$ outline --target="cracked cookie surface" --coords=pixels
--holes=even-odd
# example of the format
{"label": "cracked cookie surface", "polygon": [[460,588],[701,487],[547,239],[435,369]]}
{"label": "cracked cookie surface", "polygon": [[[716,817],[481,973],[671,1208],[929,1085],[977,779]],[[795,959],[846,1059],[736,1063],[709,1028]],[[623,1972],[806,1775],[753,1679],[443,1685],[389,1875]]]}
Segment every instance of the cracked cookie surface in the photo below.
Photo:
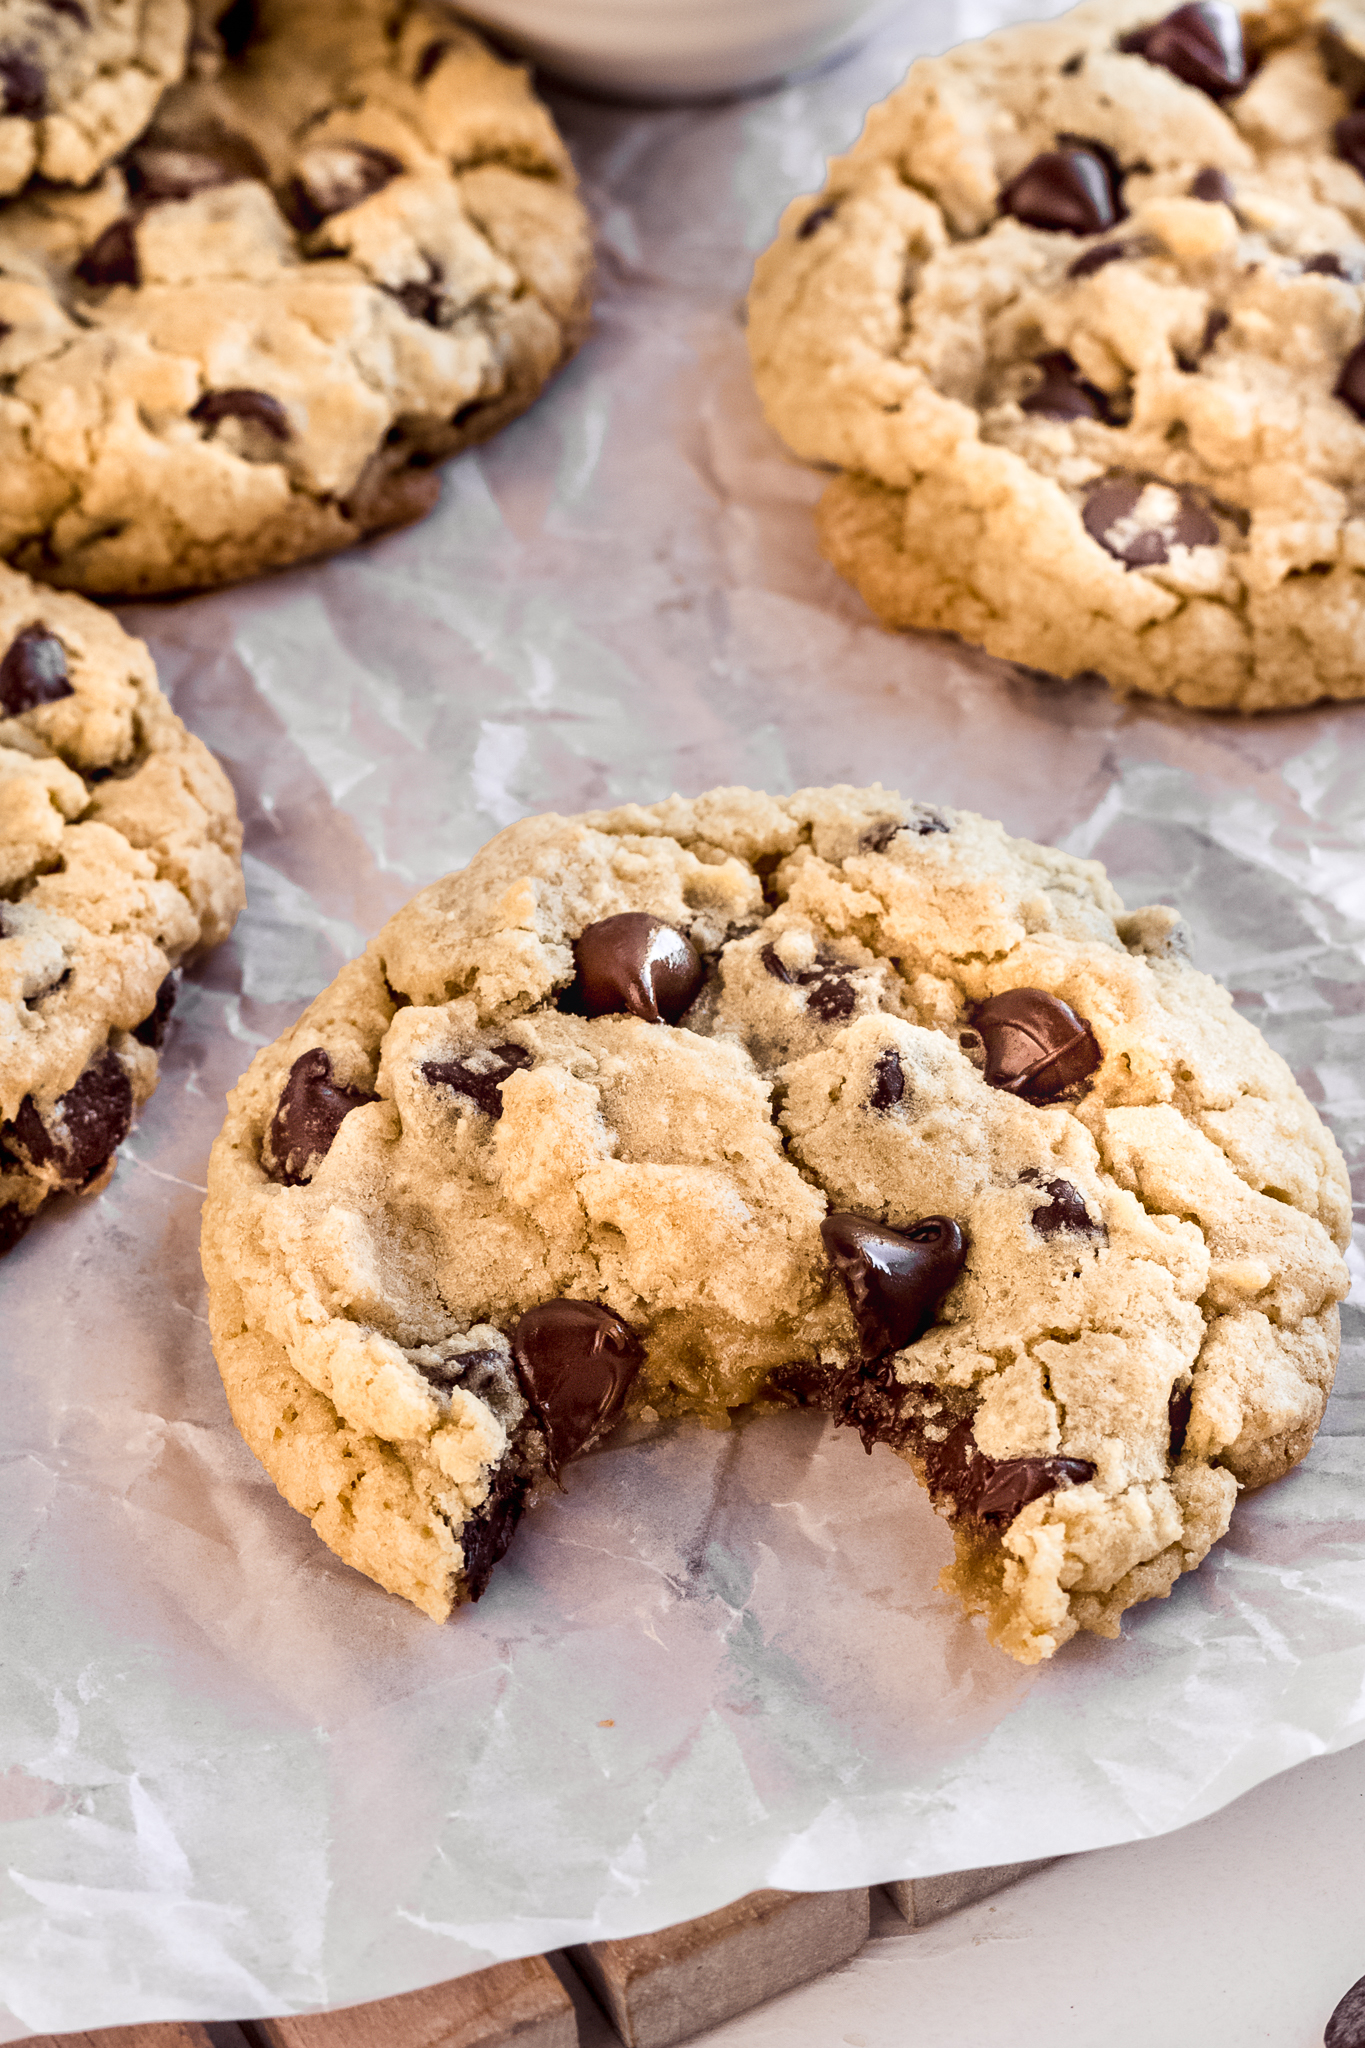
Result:
{"label": "cracked cookie surface", "polygon": [[1066,677],[1096,671],[1117,687],[1200,706],[1263,710],[1365,694],[1365,100],[1365,10],[1351,0],[1287,0],[1259,11],[1215,3],[1166,13],[1143,0],[1092,0],[1065,15],[916,62],[814,199],[794,201],[755,273],[748,332],[757,386],[770,421],[800,456],[841,468],[818,512],[823,550],[888,624],[950,631],[995,653]]}
{"label": "cracked cookie surface", "polygon": [[80,597],[37,587],[12,570],[0,568],[0,1252],[15,1244],[50,1193],[96,1190],[106,1183],[133,1115],[156,1087],[159,1053],[183,963],[226,937],[242,905],[241,835],[231,786],[205,746],[187,731],[160,691],[148,650],[107,614]]}
{"label": "cracked cookie surface", "polygon": [[0,443],[9,485],[0,514],[0,552],[44,580],[102,595],[145,594],[215,585],[333,550],[423,515],[436,500],[436,460],[485,437],[526,407],[580,339],[587,317],[591,238],[565,150],[523,72],[497,60],[469,29],[417,0],[261,0],[249,35],[241,7],[221,16],[215,54],[162,101],[150,130],[87,192],[26,194],[0,217]]}
{"label": "cracked cookie surface", "polygon": [[0,15],[0,195],[17,192],[32,178],[76,186],[86,185],[148,125],[162,92],[182,78],[191,19],[187,0],[6,0]]}
{"label": "cracked cookie surface", "polygon": [[[910,1460],[957,1534],[953,1587],[1014,1656],[1035,1662],[1082,1628],[1112,1634],[1125,1607],[1166,1591],[1225,1531],[1238,1486],[1273,1479],[1303,1455],[1321,1418],[1334,1369],[1350,1202],[1338,1149],[1277,1055],[1184,954],[1176,914],[1154,906],[1126,914],[1098,864],[1010,838],[999,825],[872,790],[837,788],[774,798],[743,789],[509,827],[456,874],[421,892],[241,1080],[211,1160],[202,1244],[215,1349],[238,1426],[283,1493],[342,1557],[439,1618],[477,1593],[547,1468],[627,1415],[698,1414],[718,1424],[749,1402],[816,1402]],[[496,1376],[499,1404],[480,1397],[460,1359]],[[557,1438],[570,1377],[578,1420]]]}

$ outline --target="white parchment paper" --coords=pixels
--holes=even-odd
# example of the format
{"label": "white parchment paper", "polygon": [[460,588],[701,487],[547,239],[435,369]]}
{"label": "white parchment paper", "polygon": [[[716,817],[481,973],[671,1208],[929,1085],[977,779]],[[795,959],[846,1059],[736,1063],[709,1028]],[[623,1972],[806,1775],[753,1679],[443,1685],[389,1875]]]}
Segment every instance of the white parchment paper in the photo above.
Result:
{"label": "white parchment paper", "polygon": [[337,1563],[276,1495],[232,1429],[207,1341],[196,1239],[205,1161],[227,1086],[392,909],[514,817],[741,781],[768,788],[877,779],[1104,859],[1131,902],[1166,899],[1328,1116],[1365,1186],[1365,706],[1250,722],[1177,713],[1023,675],[946,643],[886,635],[817,557],[808,513],[820,487],[766,433],[749,386],[738,309],[754,252],[917,49],[992,25],[1001,9],[921,5],[837,71],[752,104],[646,114],[558,100],[602,226],[598,332],[535,413],[446,473],[441,507],[426,525],[328,564],[220,595],[133,613],[182,712],[229,765],[247,823],[250,906],[237,935],[188,985],[162,1079],[106,1195],[47,1216],[0,1273],[0,2038],[146,2019],[247,2017],[364,2000],[577,1939],[642,1931],[712,1909],[757,1886],[836,1887],[1112,1843],[1178,1827],[1300,1759],[1365,1737],[1365,1318],[1356,1307],[1323,1435],[1295,1475],[1240,1507],[1226,1543],[1170,1600],[1131,1615],[1121,1643],[1082,1640],[1032,1674],[993,1652],[934,1587],[951,1544],[903,1464],[799,1414],[716,1435],[693,1428],[592,1456],[526,1525],[481,1605],[441,1629]]}

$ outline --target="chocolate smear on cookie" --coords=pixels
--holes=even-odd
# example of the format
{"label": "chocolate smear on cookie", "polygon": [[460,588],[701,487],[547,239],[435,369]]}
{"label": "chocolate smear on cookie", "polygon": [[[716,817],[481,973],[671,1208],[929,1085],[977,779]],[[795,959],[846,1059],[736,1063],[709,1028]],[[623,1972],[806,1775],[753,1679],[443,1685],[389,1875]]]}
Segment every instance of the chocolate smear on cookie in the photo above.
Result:
{"label": "chocolate smear on cookie", "polygon": [[534,1065],[533,1055],[520,1045],[509,1043],[478,1050],[455,1060],[423,1062],[421,1073],[429,1083],[447,1086],[457,1094],[468,1098],[482,1114],[496,1121],[504,1113],[500,1087],[513,1073]]}
{"label": "chocolate smear on cookie", "polygon": [[10,1129],[12,1146],[34,1167],[52,1171],[62,1188],[79,1189],[103,1169],[131,1127],[133,1105],[131,1084],[124,1067],[112,1049],[107,1048],[85,1070],[71,1089],[58,1099],[45,1120],[31,1096],[25,1097]]}
{"label": "chocolate smear on cookie", "polygon": [[1002,189],[999,198],[999,211],[1013,215],[1029,227],[1081,236],[1102,233],[1121,218],[1113,172],[1099,148],[1081,146],[1042,152]]}
{"label": "chocolate smear on cookie", "polygon": [[695,998],[705,977],[698,954],[684,934],[648,913],[625,912],[589,925],[576,941],[577,991],[588,1017],[626,1012],[648,1022],[676,1023]]}
{"label": "chocolate smear on cookie", "polygon": [[1243,91],[1250,77],[1239,12],[1225,0],[1197,0],[1197,4],[1183,5],[1163,19],[1122,38],[1117,46],[1124,52],[1142,56],[1217,100],[1230,97]]}
{"label": "chocolate smear on cookie", "polygon": [[505,1554],[525,1507],[529,1481],[504,1465],[492,1475],[487,1498],[459,1529],[465,1584],[469,1600],[476,1603],[486,1589],[492,1570]]}
{"label": "chocolate smear on cookie", "polygon": [[849,1297],[865,1357],[874,1358],[914,1343],[932,1323],[938,1305],[956,1281],[966,1260],[966,1240],[958,1223],[944,1216],[930,1216],[902,1230],[851,1212],[833,1212],[819,1226],[826,1252]]}
{"label": "chocolate smear on cookie", "polygon": [[313,1048],[294,1061],[269,1129],[261,1161],[270,1178],[287,1186],[306,1184],[330,1148],[343,1121],[353,1110],[379,1099],[371,1092],[346,1088],[333,1080],[331,1057],[323,1048]]}
{"label": "chocolate smear on cookie", "polygon": [[1102,1052],[1089,1024],[1059,997],[1037,988],[1023,987],[994,996],[974,1009],[971,1020],[986,1048],[985,1079],[989,1085],[1036,1103],[1047,1102],[1088,1078],[1101,1064]]}
{"label": "chocolate smear on cookie", "polygon": [[522,1315],[512,1334],[512,1352],[522,1389],[543,1425],[552,1469],[556,1468],[592,1445],[617,1419],[627,1391],[645,1356],[643,1345],[623,1319],[596,1303],[561,1297],[536,1306]]}
{"label": "chocolate smear on cookie", "polygon": [[42,623],[35,623],[21,630],[0,660],[0,715],[11,717],[73,695],[64,644]]}

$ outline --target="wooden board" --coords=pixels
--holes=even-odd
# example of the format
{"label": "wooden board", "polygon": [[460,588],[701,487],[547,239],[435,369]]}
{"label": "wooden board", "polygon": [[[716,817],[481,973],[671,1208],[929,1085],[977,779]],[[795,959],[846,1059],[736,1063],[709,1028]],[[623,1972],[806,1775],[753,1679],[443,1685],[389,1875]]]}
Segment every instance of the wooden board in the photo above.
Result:
{"label": "wooden board", "polygon": [[22,2048],[249,2048],[239,2027],[232,2023],[167,2022],[97,2030],[69,2032],[61,2035],[32,2037],[23,2041]]}
{"label": "wooden board", "polygon": [[627,2048],[666,2048],[849,1961],[865,1943],[869,1926],[869,1898],[866,1890],[825,1893],[759,1892],[715,1913],[646,1936],[587,1944],[568,1951],[575,1965],[591,1985]]}
{"label": "wooden board", "polygon": [[[578,2048],[573,2003],[542,1956],[497,1965],[437,1986],[392,1998],[318,2014],[253,2021],[249,2030],[262,2048],[504,2048]],[[138,2044],[135,2048],[160,2048],[160,2044]]]}
{"label": "wooden board", "polygon": [[1027,1876],[1048,1867],[1056,1858],[1038,1860],[943,1874],[931,1877],[890,1882],[884,1888],[906,1920],[913,1926],[924,1926],[1007,1887]]}

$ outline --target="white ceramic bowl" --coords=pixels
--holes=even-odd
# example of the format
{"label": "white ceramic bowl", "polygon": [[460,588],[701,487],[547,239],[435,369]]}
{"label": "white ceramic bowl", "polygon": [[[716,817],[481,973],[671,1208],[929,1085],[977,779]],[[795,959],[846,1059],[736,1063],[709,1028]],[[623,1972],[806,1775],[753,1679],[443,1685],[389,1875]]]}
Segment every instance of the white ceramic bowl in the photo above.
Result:
{"label": "white ceramic bowl", "polygon": [[460,0],[461,10],[552,73],[606,96],[650,100],[696,99],[746,91],[819,64],[893,11],[902,0]]}

